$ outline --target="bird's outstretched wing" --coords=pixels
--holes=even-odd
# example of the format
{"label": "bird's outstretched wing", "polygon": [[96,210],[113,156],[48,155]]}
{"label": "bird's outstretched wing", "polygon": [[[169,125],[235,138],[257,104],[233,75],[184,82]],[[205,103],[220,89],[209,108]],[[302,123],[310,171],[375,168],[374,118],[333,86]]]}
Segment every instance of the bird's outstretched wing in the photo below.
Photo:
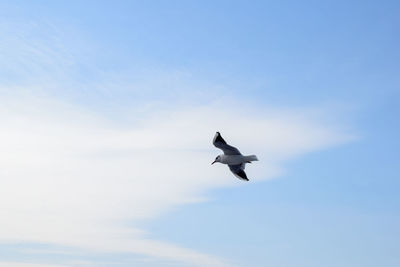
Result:
{"label": "bird's outstretched wing", "polygon": [[228,165],[232,173],[238,178],[242,180],[249,181],[245,172],[244,173],[245,163],[241,163],[243,164],[233,165]]}
{"label": "bird's outstretched wing", "polygon": [[236,148],[227,144],[225,140],[224,140],[219,132],[216,132],[213,141],[214,146],[222,150],[223,150],[224,154],[227,155],[241,155],[240,151]]}

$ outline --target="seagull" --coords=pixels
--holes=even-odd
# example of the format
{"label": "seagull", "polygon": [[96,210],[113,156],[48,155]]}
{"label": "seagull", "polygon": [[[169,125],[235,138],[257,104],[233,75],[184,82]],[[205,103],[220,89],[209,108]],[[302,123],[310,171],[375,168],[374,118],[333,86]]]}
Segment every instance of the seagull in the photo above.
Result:
{"label": "seagull", "polygon": [[246,163],[250,163],[253,161],[259,161],[255,155],[246,156],[242,155],[238,149],[232,146],[228,145],[219,132],[216,133],[213,139],[213,145],[218,148],[222,150],[225,154],[218,155],[214,161],[211,165],[217,162],[219,162],[223,164],[227,164],[232,173],[238,178],[247,181],[249,180],[245,172],[244,171]]}

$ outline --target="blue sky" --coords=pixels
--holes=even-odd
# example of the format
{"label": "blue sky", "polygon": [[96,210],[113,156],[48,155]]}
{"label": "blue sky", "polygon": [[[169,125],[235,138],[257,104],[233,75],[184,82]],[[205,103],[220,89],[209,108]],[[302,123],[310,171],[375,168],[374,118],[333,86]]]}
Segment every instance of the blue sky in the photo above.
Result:
{"label": "blue sky", "polygon": [[[400,223],[399,172],[400,128],[398,124],[400,87],[399,18],[400,5],[395,1],[186,1],[13,1],[0,3],[0,142],[1,186],[0,209],[3,222],[0,226],[0,266],[38,267],[61,266],[333,266],[399,266],[399,253]],[[208,165],[219,152],[210,143],[216,129],[246,154],[257,154],[260,160],[246,168],[251,182],[244,183],[233,176],[225,166]]]}

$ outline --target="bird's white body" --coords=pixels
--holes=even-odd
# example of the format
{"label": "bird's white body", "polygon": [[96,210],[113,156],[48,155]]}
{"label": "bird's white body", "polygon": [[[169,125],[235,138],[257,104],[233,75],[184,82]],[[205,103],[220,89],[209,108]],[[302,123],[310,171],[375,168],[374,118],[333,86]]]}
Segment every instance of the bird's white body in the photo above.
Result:
{"label": "bird's white body", "polygon": [[221,154],[223,155],[219,155],[219,159],[218,162],[229,165],[236,165],[253,161],[257,161],[258,160],[256,156],[254,155],[247,156],[241,155],[229,155]]}

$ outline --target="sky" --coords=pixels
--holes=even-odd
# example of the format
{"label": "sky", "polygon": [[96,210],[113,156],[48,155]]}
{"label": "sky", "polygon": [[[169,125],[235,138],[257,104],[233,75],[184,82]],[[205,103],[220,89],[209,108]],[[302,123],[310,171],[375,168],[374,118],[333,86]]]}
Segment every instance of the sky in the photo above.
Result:
{"label": "sky", "polygon": [[[278,267],[340,267],[400,266],[400,176],[400,127],[398,121],[400,110],[400,22],[398,1],[91,1],[16,1],[0,1],[0,267],[132,266],[213,267],[267,266]],[[256,154],[260,161],[245,166],[249,182],[240,181],[222,164],[209,165],[221,151],[211,145],[216,131],[244,154]]]}

